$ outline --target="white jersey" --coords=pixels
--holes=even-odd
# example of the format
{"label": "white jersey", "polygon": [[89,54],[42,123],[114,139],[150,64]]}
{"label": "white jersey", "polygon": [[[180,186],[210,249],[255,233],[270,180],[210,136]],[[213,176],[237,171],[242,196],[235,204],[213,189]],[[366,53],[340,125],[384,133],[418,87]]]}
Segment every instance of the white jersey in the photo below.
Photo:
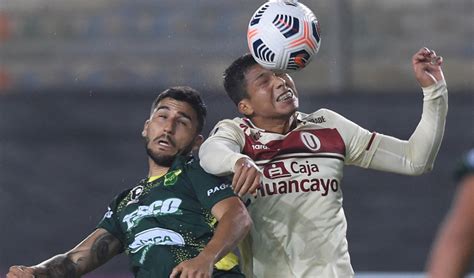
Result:
{"label": "white jersey", "polygon": [[[224,120],[218,123],[200,151],[201,163],[204,169],[214,174],[230,174],[237,159],[247,155],[258,165],[262,172],[262,183],[257,196],[247,199],[248,207],[254,223],[251,232],[242,249],[243,255],[248,261],[244,263],[245,272],[250,277],[307,277],[352,277],[354,273],[351,266],[346,237],[346,220],[342,206],[343,199],[341,185],[344,164],[349,164],[407,174],[419,174],[431,169],[442,138],[447,108],[447,90],[444,82],[440,82],[434,86],[424,89],[425,101],[421,127],[424,133],[417,135],[417,130],[409,141],[405,141],[379,134],[369,132],[331,110],[322,109],[310,114],[296,113],[296,127],[286,134],[271,133],[256,127],[249,119],[236,118],[232,120]],[[402,153],[398,148],[402,148],[409,152],[414,148],[410,144],[425,145],[415,154]],[[427,125],[432,134],[425,134]],[[423,119],[431,118],[422,125]]]}

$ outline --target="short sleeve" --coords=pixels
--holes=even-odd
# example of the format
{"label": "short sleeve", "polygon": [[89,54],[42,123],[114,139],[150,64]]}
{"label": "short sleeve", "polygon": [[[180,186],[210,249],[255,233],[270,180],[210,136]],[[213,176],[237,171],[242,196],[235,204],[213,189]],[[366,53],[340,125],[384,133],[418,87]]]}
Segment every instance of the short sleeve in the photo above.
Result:
{"label": "short sleeve", "polygon": [[124,247],[125,245],[125,238],[120,225],[120,220],[118,219],[117,210],[118,206],[123,198],[128,194],[129,190],[127,190],[116,196],[113,200],[109,205],[106,212],[96,228],[101,228],[107,230],[111,234],[115,236],[121,242]]}

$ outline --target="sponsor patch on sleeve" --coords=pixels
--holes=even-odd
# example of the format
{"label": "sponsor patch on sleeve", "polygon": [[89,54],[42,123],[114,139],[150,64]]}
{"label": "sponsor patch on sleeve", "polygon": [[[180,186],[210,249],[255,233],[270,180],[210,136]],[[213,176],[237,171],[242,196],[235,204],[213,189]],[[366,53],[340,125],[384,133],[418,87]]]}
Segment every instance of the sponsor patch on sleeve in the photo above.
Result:
{"label": "sponsor patch on sleeve", "polygon": [[226,189],[227,188],[228,188],[232,185],[229,183],[223,183],[219,185],[218,185],[207,190],[207,196],[209,197],[215,193]]}

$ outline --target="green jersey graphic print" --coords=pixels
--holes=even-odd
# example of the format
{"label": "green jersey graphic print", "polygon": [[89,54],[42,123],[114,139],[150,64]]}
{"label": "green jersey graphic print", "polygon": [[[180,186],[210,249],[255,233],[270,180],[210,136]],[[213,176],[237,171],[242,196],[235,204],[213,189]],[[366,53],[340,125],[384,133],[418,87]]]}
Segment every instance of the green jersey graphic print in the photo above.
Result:
{"label": "green jersey graphic print", "polygon": [[136,277],[168,277],[172,269],[181,262],[196,257],[213,236],[215,221],[211,213],[212,207],[221,200],[230,197],[235,196],[228,181],[208,174],[199,166],[199,162],[194,160],[187,161],[182,157],[178,157],[174,162],[167,174],[151,182],[146,179],[142,180],[133,188],[125,191],[114,198],[98,227],[105,229],[120,240],[126,253],[130,257],[131,267]]}

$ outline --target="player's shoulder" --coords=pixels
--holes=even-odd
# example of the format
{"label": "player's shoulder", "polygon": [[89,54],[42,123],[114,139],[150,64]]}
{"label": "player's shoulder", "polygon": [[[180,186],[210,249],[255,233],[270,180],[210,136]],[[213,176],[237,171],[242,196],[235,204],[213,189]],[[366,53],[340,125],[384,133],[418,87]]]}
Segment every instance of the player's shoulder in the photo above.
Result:
{"label": "player's shoulder", "polygon": [[194,157],[190,157],[184,164],[183,167],[186,172],[199,172],[204,171],[200,165],[199,163],[199,159]]}
{"label": "player's shoulder", "polygon": [[222,179],[219,177],[206,172],[201,166],[198,158],[194,158],[189,159],[184,165],[183,169],[190,182],[193,183],[203,181],[218,180]]}
{"label": "player's shoulder", "polygon": [[116,194],[112,200],[109,205],[109,208],[112,210],[116,210],[119,206],[127,197],[136,187],[132,187],[134,188],[129,188],[121,191],[120,193]]}
{"label": "player's shoulder", "polygon": [[246,132],[249,128],[256,128],[250,120],[246,118],[242,118],[236,117],[237,118],[229,119],[225,119],[218,122],[215,126],[211,134],[215,134],[216,133],[220,130],[225,130],[230,132],[233,133],[241,134]]}
{"label": "player's shoulder", "polygon": [[243,125],[247,126],[249,125],[248,120],[249,119],[236,117],[232,119],[225,119],[218,122],[215,126],[216,128],[219,127],[220,127],[241,128]]}
{"label": "player's shoulder", "polygon": [[318,110],[308,114],[300,112],[298,112],[298,118],[303,121],[311,122],[316,124],[325,125],[332,125],[337,124],[337,122],[345,118],[338,113],[332,110],[326,108],[322,108]]}

